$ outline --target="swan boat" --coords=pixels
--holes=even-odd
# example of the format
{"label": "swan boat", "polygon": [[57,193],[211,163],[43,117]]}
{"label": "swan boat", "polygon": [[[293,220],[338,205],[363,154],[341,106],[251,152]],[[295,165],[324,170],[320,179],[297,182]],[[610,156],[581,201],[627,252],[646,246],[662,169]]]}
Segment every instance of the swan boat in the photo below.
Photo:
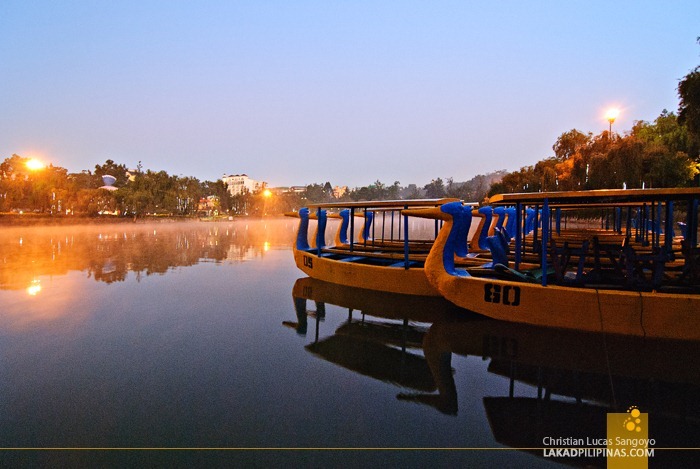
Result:
{"label": "swan boat", "polygon": [[[409,216],[400,214],[401,210],[435,207],[458,200],[446,198],[436,199],[348,202],[311,204],[293,215],[300,218],[296,240],[293,246],[294,259],[298,268],[311,278],[346,286],[402,294],[422,296],[441,296],[436,288],[427,280],[422,264],[439,230],[436,220],[432,239],[412,240],[411,235]],[[383,222],[380,234],[367,223],[356,234],[355,219],[360,212],[367,221],[368,215],[378,219],[376,213],[380,213],[385,222],[389,218],[388,227]],[[341,218],[341,224],[336,235],[334,245],[326,245],[325,234],[328,218]],[[316,228],[311,245],[309,241],[309,219],[316,219]],[[423,256],[415,257],[418,250]]]}
{"label": "swan boat", "polygon": [[[514,268],[507,257],[508,241],[502,229],[488,239],[493,259],[490,268],[468,271],[455,265],[454,257],[463,229],[465,207],[459,203],[449,203],[433,208],[404,210],[402,214],[442,220],[444,224],[425,262],[425,273],[431,285],[448,300],[461,307],[491,318],[532,325],[649,337],[700,340],[700,253],[697,242],[699,188],[617,190],[508,194],[494,196],[489,203],[496,205],[516,205]],[[578,242],[577,248],[558,245],[567,233],[560,228],[562,210],[604,208],[612,215],[611,243],[599,231],[579,231],[570,236],[571,243]],[[524,213],[533,206],[536,219],[535,235],[530,237],[529,249],[540,256],[539,277],[521,270],[520,258],[526,251]],[[679,222],[683,236],[674,236],[674,208],[685,212],[685,222]],[[577,256],[580,260],[571,267],[567,264]],[[592,253],[588,248],[592,242],[595,248]]]}

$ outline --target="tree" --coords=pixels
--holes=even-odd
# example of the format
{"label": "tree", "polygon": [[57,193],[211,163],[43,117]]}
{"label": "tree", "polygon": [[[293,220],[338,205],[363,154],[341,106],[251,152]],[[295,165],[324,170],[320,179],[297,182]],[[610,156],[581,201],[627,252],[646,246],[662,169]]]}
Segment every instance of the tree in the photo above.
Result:
{"label": "tree", "polygon": [[128,181],[126,165],[120,164],[116,164],[112,159],[107,159],[104,164],[95,166],[94,177],[94,187],[100,187],[104,184],[102,178],[105,175],[110,175],[116,178],[114,186],[118,188],[123,186]]}
{"label": "tree", "polygon": [[658,118],[652,123],[641,121],[635,122],[631,134],[628,138],[636,138],[644,142],[643,159],[644,173],[641,177],[652,187],[673,187],[687,185],[697,172],[697,167],[688,155],[691,145],[687,127],[679,124],[680,119],[673,114],[664,109]]}
{"label": "tree", "polygon": [[324,184],[323,190],[329,198],[333,196],[333,189],[329,181]]}
{"label": "tree", "polygon": [[221,211],[228,214],[233,206],[233,202],[232,197],[226,185],[221,178],[215,182],[207,181],[201,184],[204,196],[210,196],[212,195],[218,197]]}
{"label": "tree", "polygon": [[556,161],[561,162],[570,159],[583,148],[585,148],[589,143],[592,137],[592,133],[585,134],[575,129],[570,130],[570,131],[562,133],[552,147],[554,151]]}
{"label": "tree", "polygon": [[[679,113],[678,118],[680,124],[686,126],[691,142],[691,147],[688,152],[689,156],[697,161],[700,148],[700,65],[694,69],[680,81],[678,86],[679,104]],[[700,45],[700,36],[696,39]]]}
{"label": "tree", "polygon": [[679,120],[675,114],[664,109],[660,115],[651,123],[644,121],[636,121],[630,134],[640,139],[646,144],[662,145],[671,153],[683,152],[687,153],[689,148],[689,139],[687,127],[680,124]]}
{"label": "tree", "polygon": [[426,198],[440,198],[445,197],[446,192],[443,180],[440,178],[434,179],[429,183],[423,188],[426,192]]}
{"label": "tree", "polygon": [[330,200],[330,196],[326,192],[323,185],[316,183],[308,185],[306,188],[305,195],[306,199],[311,202],[326,202]]}

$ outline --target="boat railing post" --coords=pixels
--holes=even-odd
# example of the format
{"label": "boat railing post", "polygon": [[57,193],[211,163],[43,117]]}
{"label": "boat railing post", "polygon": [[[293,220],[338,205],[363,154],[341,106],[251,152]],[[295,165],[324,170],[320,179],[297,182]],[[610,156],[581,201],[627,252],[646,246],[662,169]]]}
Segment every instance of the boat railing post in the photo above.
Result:
{"label": "boat railing post", "polygon": [[[408,215],[404,215],[404,257],[405,269],[408,270],[409,268],[409,244],[408,221]],[[404,205],[404,209],[406,210],[408,209],[408,205]]]}
{"label": "boat railing post", "polygon": [[350,252],[354,252],[354,233],[355,209],[356,208],[352,207],[350,213],[350,236],[349,240],[350,248]]}
{"label": "boat railing post", "polygon": [[555,216],[556,218],[555,222],[557,236],[561,234],[561,208],[559,207],[555,209]]}
{"label": "boat railing post", "polygon": [[547,249],[549,234],[549,221],[550,215],[549,211],[548,198],[545,197],[542,210],[542,242],[541,257],[542,279],[542,286],[547,286]]}
{"label": "boat railing post", "polygon": [[536,250],[538,242],[538,231],[540,219],[540,215],[539,213],[540,209],[540,205],[535,205],[534,213],[533,226],[533,250]]}
{"label": "boat railing post", "polygon": [[663,231],[661,226],[662,214],[662,202],[658,200],[657,205],[657,214],[656,218],[657,220],[656,224],[655,229],[657,236],[657,244],[660,244],[660,237]]}
{"label": "boat railing post", "polygon": [[383,242],[386,240],[385,235],[385,227],[386,211],[383,211],[382,214],[382,224],[381,237]]}
{"label": "boat railing post", "polygon": [[643,220],[643,234],[642,241],[644,246],[648,246],[649,244],[649,207],[646,203],[644,203]]}
{"label": "boat railing post", "polygon": [[517,201],[516,205],[515,216],[515,227],[516,227],[514,235],[515,239],[515,253],[514,266],[516,270],[519,269],[521,259],[522,241],[523,218],[522,215],[523,208],[521,203]]}
{"label": "boat railing post", "polygon": [[657,205],[655,201],[651,200],[651,222],[647,222],[650,228],[649,231],[651,231],[651,247],[658,247],[658,236],[656,232],[656,219],[657,221],[656,213],[656,209]]}
{"label": "boat railing post", "polygon": [[326,211],[319,208],[317,210],[317,224],[316,239],[317,255],[320,256],[321,254],[321,249],[325,247],[325,232],[327,221],[326,215]]}

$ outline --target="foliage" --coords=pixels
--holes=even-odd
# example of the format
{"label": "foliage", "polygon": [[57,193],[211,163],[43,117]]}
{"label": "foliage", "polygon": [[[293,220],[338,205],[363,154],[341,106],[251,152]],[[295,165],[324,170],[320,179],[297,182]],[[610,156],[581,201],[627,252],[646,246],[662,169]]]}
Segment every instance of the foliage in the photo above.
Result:
{"label": "foliage", "polygon": [[[689,135],[689,142],[688,155],[697,161],[700,155],[700,65],[690,72],[680,81],[678,86],[679,104],[679,113],[678,120],[681,125],[686,127]],[[700,36],[696,39],[700,45]]]}
{"label": "foliage", "polygon": [[504,192],[529,192],[615,188],[670,187],[688,186],[698,171],[698,167],[688,155],[690,146],[687,127],[682,126],[674,114],[664,110],[654,122],[637,121],[629,134],[622,136],[605,131],[597,135],[585,134],[575,129],[563,133],[557,140],[553,147],[555,155],[540,161],[536,164],[505,175],[501,181],[491,186],[489,195]]}

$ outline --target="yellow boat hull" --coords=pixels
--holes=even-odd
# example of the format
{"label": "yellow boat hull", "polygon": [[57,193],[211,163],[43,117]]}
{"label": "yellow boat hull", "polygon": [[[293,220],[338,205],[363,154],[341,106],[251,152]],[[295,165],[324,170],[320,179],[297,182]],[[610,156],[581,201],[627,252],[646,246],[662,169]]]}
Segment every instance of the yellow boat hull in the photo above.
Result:
{"label": "yellow boat hull", "polygon": [[307,275],[312,278],[346,286],[401,294],[425,296],[440,296],[439,292],[427,279],[423,268],[388,267],[341,261],[318,256],[314,254],[294,248],[294,258],[297,267]]}
{"label": "yellow boat hull", "polygon": [[542,326],[648,337],[690,340],[700,340],[700,297],[693,295],[625,291],[541,285],[473,277],[459,277],[442,275],[437,282],[438,291],[448,300],[461,307],[494,319]]}

